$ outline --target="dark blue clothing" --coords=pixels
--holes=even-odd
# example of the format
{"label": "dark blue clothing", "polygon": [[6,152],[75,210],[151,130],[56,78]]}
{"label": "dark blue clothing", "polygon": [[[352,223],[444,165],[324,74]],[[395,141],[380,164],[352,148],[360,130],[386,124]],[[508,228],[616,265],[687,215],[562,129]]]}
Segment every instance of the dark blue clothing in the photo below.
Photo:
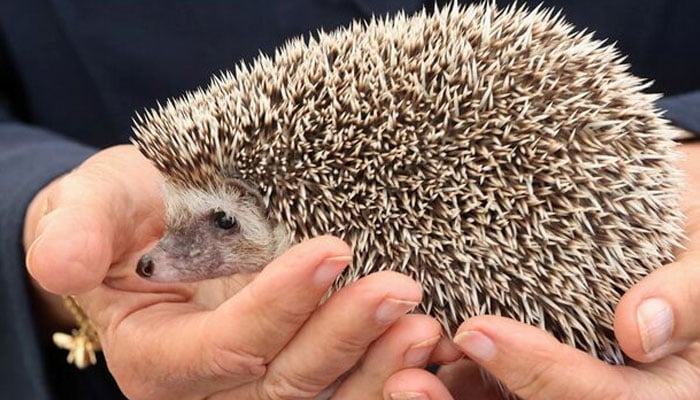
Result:
{"label": "dark blue clothing", "polygon": [[[22,223],[26,207],[36,192],[53,178],[73,168],[98,149],[128,141],[132,113],[155,104],[155,102],[207,83],[211,75],[257,55],[260,51],[268,53],[287,39],[322,27],[329,29],[356,19],[403,9],[413,11],[423,6],[423,0],[328,0],[188,1],[168,2],[160,0],[101,1],[85,0],[0,0],[0,358],[0,397],[11,399],[108,399],[121,397],[103,366],[80,373],[63,362],[64,353],[54,351],[38,333],[32,311],[32,301],[23,264]],[[700,64],[699,29],[700,2],[677,0],[551,0],[543,3],[563,8],[569,20],[616,41],[638,75],[656,80],[653,90],[671,95],[660,102],[674,123],[700,134]]]}

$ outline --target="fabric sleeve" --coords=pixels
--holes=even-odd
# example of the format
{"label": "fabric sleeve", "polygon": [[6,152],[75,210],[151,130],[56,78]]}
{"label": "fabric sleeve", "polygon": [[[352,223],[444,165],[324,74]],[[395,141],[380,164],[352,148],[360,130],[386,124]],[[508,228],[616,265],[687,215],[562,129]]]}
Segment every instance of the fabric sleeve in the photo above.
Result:
{"label": "fabric sleeve", "polygon": [[0,352],[5,362],[0,363],[0,392],[11,398],[52,399],[44,371],[43,356],[32,307],[31,289],[24,264],[24,252],[22,241],[24,217],[28,204],[37,192],[56,177],[73,168],[92,154],[94,150],[47,131],[14,122],[1,122],[0,127],[0,326]]}
{"label": "fabric sleeve", "polygon": [[663,98],[656,102],[658,106],[666,111],[665,117],[669,119],[673,124],[690,132],[697,136],[700,136],[700,91],[696,91],[687,93]]}

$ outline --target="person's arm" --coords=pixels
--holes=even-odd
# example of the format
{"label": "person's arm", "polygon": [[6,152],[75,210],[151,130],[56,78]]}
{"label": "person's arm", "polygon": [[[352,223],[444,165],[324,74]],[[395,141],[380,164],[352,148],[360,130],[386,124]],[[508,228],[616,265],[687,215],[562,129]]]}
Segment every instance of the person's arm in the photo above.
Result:
{"label": "person's arm", "polygon": [[26,273],[22,237],[25,212],[34,195],[52,179],[76,166],[95,151],[71,141],[57,133],[23,123],[19,116],[21,110],[17,77],[13,76],[11,63],[0,40],[0,352],[3,360],[0,364],[0,392],[7,398],[46,399],[53,398],[50,387],[50,379],[44,371],[46,362],[45,345],[46,335],[40,335],[34,312],[34,291]]}
{"label": "person's arm", "polygon": [[700,90],[695,91],[673,96],[668,96],[659,100],[657,104],[661,109],[666,110],[665,117],[669,119],[674,125],[700,137]]}

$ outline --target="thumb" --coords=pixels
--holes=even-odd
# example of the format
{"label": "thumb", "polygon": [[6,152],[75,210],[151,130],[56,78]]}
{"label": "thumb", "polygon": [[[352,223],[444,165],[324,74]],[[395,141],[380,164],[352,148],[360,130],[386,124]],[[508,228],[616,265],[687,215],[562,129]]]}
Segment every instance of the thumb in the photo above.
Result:
{"label": "thumb", "polygon": [[41,214],[35,227],[24,227],[33,231],[26,257],[27,268],[34,279],[48,291],[60,294],[73,294],[89,290],[101,283],[112,263],[126,252],[138,246],[142,247],[157,237],[161,223],[154,223],[162,217],[157,210],[160,176],[150,164],[131,146],[119,146],[99,152],[73,171],[55,181],[39,194],[33,203],[33,208],[39,208]]}
{"label": "thumb", "polygon": [[576,400],[618,398],[625,383],[619,370],[578,350],[561,343],[545,331],[503,317],[481,316],[470,319],[462,325],[455,336],[454,341],[472,360],[476,362],[508,388],[513,393],[526,400],[553,399],[565,399]]}
{"label": "thumb", "polygon": [[684,349],[688,345],[700,338],[700,260],[700,251],[686,252],[677,262],[666,265],[652,273],[631,289],[623,296],[616,310],[615,328],[616,336],[624,352],[633,359],[643,362],[651,362]]}

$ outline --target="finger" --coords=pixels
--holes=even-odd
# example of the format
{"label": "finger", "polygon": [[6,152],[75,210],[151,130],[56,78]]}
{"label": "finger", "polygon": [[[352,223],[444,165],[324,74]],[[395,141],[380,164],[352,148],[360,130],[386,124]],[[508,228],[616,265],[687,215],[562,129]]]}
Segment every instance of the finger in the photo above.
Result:
{"label": "finger", "polygon": [[443,335],[438,343],[431,356],[429,363],[434,364],[446,364],[453,363],[460,359],[464,357],[464,355],[460,349],[454,344],[451,339]]}
{"label": "finger", "polygon": [[453,397],[438,377],[425,370],[413,368],[401,370],[390,377],[384,386],[383,395],[384,400],[448,400],[453,399]]}
{"label": "finger", "polygon": [[[127,297],[105,284],[94,290],[100,292],[86,303],[86,308],[95,320],[109,327],[102,340],[105,348],[133,349],[128,352],[110,352],[110,363],[121,382],[131,382],[134,387],[122,388],[132,393],[145,393],[153,382],[168,383],[155,386],[180,395],[173,398],[197,397],[203,393],[219,392],[214,398],[250,398],[240,395],[240,387],[261,377],[266,372],[266,365],[276,352],[287,343],[313,310],[336,276],[348,263],[350,250],[344,242],[332,237],[323,237],[310,240],[294,247],[264,269],[255,280],[213,311],[206,311],[199,305],[182,303],[179,293],[142,293]],[[120,301],[119,311],[101,311],[98,305],[116,298]],[[146,362],[134,364],[134,353],[147,355],[147,360],[163,360],[157,364]],[[141,310],[124,315],[123,310]],[[151,398],[160,398],[152,393]]]}
{"label": "finger", "polygon": [[404,315],[394,324],[376,341],[371,345],[366,354],[355,369],[343,382],[333,398],[340,399],[381,399],[385,382],[394,373],[407,368],[422,368],[426,366],[433,351],[442,337],[441,333],[442,329],[439,323],[427,315]]}
{"label": "finger", "polygon": [[300,394],[313,395],[331,384],[341,375],[352,368],[372,343],[395,322],[420,302],[422,291],[419,285],[408,277],[394,272],[385,271],[370,275],[342,289],[331,297],[313,315],[294,338],[269,366],[263,389],[273,393],[265,393],[272,398],[294,397]]}
{"label": "finger", "polygon": [[[93,288],[101,282],[112,262],[134,244],[131,239],[135,236],[142,237],[143,241],[137,245],[144,246],[148,239],[153,239],[159,232],[143,232],[143,229],[153,229],[163,224],[153,222],[162,218],[155,205],[161,204],[159,193],[160,176],[138,152],[129,146],[121,146],[100,153],[54,184],[46,194],[44,215],[38,222],[34,240],[27,253],[27,266],[31,274],[43,287],[51,292],[65,294],[83,292]],[[130,175],[133,179],[127,183]]]}
{"label": "finger", "polygon": [[562,344],[549,334],[537,328],[505,318],[492,316],[483,316],[470,319],[460,327],[454,341],[471,359],[483,367],[510,390],[522,398],[529,400],[564,398],[573,400],[623,398],[626,391],[626,381],[621,374],[621,370],[607,364],[571,347]]}
{"label": "finger", "polygon": [[[202,362],[202,347],[206,345],[202,340],[201,330],[206,312],[199,312],[195,305],[180,302],[176,298],[169,301],[158,294],[140,293],[133,297],[150,298],[152,305],[146,308],[129,303],[142,301],[126,294],[108,293],[114,290],[103,285],[94,291],[102,291],[116,299],[120,314],[125,310],[130,310],[127,318],[117,317],[111,319],[121,319],[116,323],[112,323],[100,332],[100,341],[111,373],[119,384],[122,391],[128,399],[181,399],[204,398],[207,393],[228,387],[211,379],[211,366]],[[91,315],[93,322],[106,320],[99,313]],[[254,365],[248,364],[240,368],[251,367],[250,373],[254,373]],[[105,313],[115,314],[112,310]]]}
{"label": "finger", "polygon": [[62,208],[53,211],[41,219],[40,224],[45,225],[41,229],[41,233],[28,250],[27,259],[27,267],[30,274],[44,289],[57,294],[73,294],[94,288],[103,278],[109,266],[112,255],[108,240],[105,236],[106,227],[103,225],[100,213],[96,209],[84,210],[77,208],[68,209]]}
{"label": "finger", "polygon": [[665,266],[653,272],[632,288],[622,298],[616,310],[615,328],[616,336],[624,352],[630,357],[641,362],[651,362],[683,349],[691,343],[700,339],[700,251],[687,252],[676,262]]}
{"label": "finger", "polygon": [[293,247],[266,267],[253,281],[211,313],[207,321],[204,342],[211,344],[204,356],[221,367],[224,379],[228,365],[236,365],[240,352],[258,357],[262,364],[266,364],[286,345],[317,307],[321,299],[336,277],[351,261],[351,249],[340,239],[328,236],[308,240]]}
{"label": "finger", "polygon": [[438,370],[437,375],[445,386],[456,399],[502,400],[501,392],[496,382],[491,379],[485,379],[484,373],[479,365],[468,359],[462,359],[451,364],[443,366]]}

